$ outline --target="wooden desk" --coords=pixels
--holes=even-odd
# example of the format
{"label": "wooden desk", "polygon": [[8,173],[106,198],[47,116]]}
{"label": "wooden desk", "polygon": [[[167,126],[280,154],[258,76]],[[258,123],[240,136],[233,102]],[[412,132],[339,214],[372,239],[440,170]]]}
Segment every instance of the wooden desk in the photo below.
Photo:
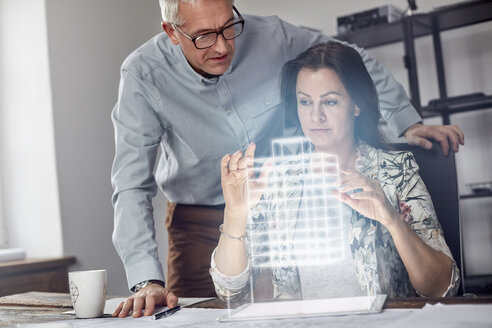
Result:
{"label": "wooden desk", "polygon": [[9,295],[31,291],[60,292],[68,292],[68,280],[67,267],[75,262],[75,257],[64,257],[60,258],[38,259],[29,259],[20,261],[0,262],[0,296]]}
{"label": "wooden desk", "polygon": [[[22,294],[9,296],[0,298],[0,327],[10,326],[18,324],[39,323],[74,319],[74,315],[67,315],[62,313],[72,309],[69,305],[71,303],[69,294],[57,293],[37,293],[33,292]],[[404,308],[422,308],[426,303],[434,304],[438,303],[451,304],[492,304],[492,296],[479,296],[477,297],[426,298],[388,299],[384,306],[385,309]],[[208,301],[193,305],[194,308],[208,308],[223,309],[227,308],[227,304],[218,299]],[[30,299],[31,305],[28,305]]]}

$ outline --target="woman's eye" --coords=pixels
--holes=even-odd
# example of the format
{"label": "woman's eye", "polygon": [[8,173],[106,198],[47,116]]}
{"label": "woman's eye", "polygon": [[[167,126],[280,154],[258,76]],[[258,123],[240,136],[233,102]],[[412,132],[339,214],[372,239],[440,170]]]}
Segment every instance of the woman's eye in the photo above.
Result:
{"label": "woman's eye", "polygon": [[301,99],[297,102],[301,105],[304,106],[308,106],[311,102],[309,100],[303,99]]}
{"label": "woman's eye", "polygon": [[326,106],[333,107],[331,106],[335,106],[339,103],[335,100],[326,100],[322,102],[324,103],[323,104]]}

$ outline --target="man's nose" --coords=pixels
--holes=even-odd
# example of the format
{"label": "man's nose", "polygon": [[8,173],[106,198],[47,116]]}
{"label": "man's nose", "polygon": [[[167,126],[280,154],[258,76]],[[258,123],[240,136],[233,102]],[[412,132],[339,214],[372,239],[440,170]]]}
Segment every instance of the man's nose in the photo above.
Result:
{"label": "man's nose", "polygon": [[221,54],[225,54],[227,52],[228,48],[227,40],[225,38],[222,34],[219,34],[217,37],[216,43],[214,44],[213,49],[217,52]]}

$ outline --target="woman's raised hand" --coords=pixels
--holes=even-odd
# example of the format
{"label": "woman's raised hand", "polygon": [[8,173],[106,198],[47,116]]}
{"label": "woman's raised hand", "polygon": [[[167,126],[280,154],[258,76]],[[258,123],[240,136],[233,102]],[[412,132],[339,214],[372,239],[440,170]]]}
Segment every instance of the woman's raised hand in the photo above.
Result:
{"label": "woman's raised hand", "polygon": [[340,170],[341,175],[340,178],[341,186],[339,190],[340,192],[340,200],[345,203],[353,209],[368,218],[378,221],[386,227],[388,228],[396,219],[400,218],[399,212],[394,208],[386,197],[382,188],[378,181],[371,179],[356,171],[346,171]]}
{"label": "woman's raised hand", "polygon": [[[261,197],[265,183],[266,178],[269,172],[270,162],[268,162],[264,165],[258,178],[254,179],[254,156],[256,145],[252,142],[248,147],[244,154],[240,150],[231,155],[224,156],[221,161],[221,183],[226,207],[229,211],[237,213],[248,213],[250,206],[254,205]],[[251,190],[248,194],[248,183]]]}

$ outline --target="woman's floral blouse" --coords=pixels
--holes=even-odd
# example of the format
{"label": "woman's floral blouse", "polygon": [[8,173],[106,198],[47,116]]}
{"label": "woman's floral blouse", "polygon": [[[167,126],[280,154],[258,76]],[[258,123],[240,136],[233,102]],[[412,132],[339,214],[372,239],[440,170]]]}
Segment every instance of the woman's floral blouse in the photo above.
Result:
{"label": "woman's floral blouse", "polygon": [[[402,217],[425,243],[434,249],[442,252],[452,259],[452,255],[444,239],[442,229],[437,219],[430,196],[418,172],[419,168],[412,153],[407,151],[389,151],[376,149],[367,145],[357,146],[356,170],[368,177],[379,181],[387,197],[394,207],[400,211]],[[363,288],[378,293],[386,294],[390,297],[404,297],[420,295],[411,285],[408,275],[388,230],[378,222],[367,218],[352,210],[351,222],[352,226],[349,236],[350,246],[358,280]],[[236,276],[226,276],[217,270],[214,260],[215,250],[212,256],[210,273],[213,279],[218,297],[234,300],[243,298],[250,290],[250,282],[254,284],[259,274],[259,269],[248,264],[244,272]],[[302,295],[296,264],[288,262],[284,265],[272,268],[274,292],[274,299],[300,299]],[[261,207],[272,202],[261,202],[252,211],[250,227],[257,232],[268,228],[268,217],[262,213],[271,212],[272,209]],[[456,294],[460,281],[459,271],[453,259],[451,280],[448,288],[443,296],[452,296]],[[295,220],[291,220],[292,229],[282,229],[287,232],[280,237],[284,247],[293,247],[293,238],[295,227]],[[298,188],[290,188],[289,199],[296,203],[302,194],[302,182],[298,182]],[[251,235],[247,233],[246,250],[250,249]],[[263,195],[267,200],[275,195]],[[256,241],[253,245],[262,244]],[[297,213],[293,213],[293,217],[297,217]],[[291,182],[294,186],[297,182]],[[289,208],[300,208],[294,206]]]}

